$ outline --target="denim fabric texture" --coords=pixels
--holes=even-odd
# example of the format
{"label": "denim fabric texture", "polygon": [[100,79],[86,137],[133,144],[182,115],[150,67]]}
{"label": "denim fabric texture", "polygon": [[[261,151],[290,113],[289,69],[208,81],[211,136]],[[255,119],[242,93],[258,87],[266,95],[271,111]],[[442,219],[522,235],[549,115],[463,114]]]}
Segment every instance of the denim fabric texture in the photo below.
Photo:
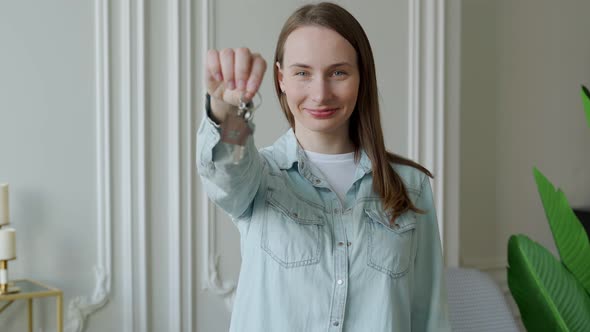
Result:
{"label": "denim fabric texture", "polygon": [[401,165],[391,165],[401,177],[412,200],[425,214],[410,212],[403,214],[392,227],[378,195],[372,189],[371,161],[363,151],[352,183],[343,205],[317,169],[307,159],[292,130],[288,131],[271,146],[258,151],[251,135],[247,142],[244,157],[237,165],[233,164],[231,146],[220,141],[220,128],[208,117],[204,117],[197,134],[197,166],[204,188],[210,199],[230,215],[239,232],[242,263],[231,319],[230,332],[333,332],[371,332],[450,331],[448,316],[440,239],[429,178],[417,169]]}

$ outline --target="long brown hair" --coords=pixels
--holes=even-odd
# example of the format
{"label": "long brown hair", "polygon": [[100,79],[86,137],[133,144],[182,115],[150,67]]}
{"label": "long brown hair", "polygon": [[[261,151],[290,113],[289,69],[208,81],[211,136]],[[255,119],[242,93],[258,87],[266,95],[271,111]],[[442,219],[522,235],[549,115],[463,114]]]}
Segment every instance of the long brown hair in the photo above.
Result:
{"label": "long brown hair", "polygon": [[389,164],[394,163],[413,166],[432,178],[431,173],[423,166],[413,161],[387,151],[384,142],[381,125],[376,76],[373,54],[367,37],[359,22],[345,9],[335,4],[327,2],[305,5],[296,10],[286,21],[280,33],[276,47],[273,65],[275,89],[282,109],[291,127],[295,127],[294,118],[289,109],[286,97],[281,91],[278,79],[278,73],[277,62],[283,66],[284,45],[291,32],[300,27],[312,25],[328,28],[338,33],[348,41],[356,50],[358,67],[360,76],[360,82],[356,106],[349,121],[349,135],[355,148],[355,159],[359,161],[361,148],[365,151],[372,163],[373,179],[373,190],[380,196],[385,211],[392,213],[391,224],[400,215],[410,210],[420,213],[425,213],[417,208],[410,199],[401,178]]}

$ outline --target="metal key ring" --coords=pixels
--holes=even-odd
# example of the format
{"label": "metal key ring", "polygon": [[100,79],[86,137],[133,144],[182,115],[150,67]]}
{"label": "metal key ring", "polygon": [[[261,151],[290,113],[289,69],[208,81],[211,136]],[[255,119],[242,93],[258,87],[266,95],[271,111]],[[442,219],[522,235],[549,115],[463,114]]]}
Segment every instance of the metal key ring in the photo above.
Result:
{"label": "metal key ring", "polygon": [[259,96],[259,102],[254,108],[253,104],[254,106],[253,100],[248,101],[250,102],[245,102],[243,99],[243,95],[240,96],[238,108],[242,110],[246,110],[246,114],[244,116],[247,121],[250,117],[251,117],[253,112],[259,108],[262,103],[262,97],[260,93],[258,92],[257,91],[255,96]]}

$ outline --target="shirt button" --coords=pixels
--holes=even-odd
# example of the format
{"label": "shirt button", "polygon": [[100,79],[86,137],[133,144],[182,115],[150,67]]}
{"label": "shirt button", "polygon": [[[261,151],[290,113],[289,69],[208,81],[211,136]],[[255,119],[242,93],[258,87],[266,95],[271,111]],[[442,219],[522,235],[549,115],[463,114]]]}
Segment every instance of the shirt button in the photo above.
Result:
{"label": "shirt button", "polygon": [[334,213],[337,214],[339,213],[339,209],[335,208],[337,209],[334,209]]}
{"label": "shirt button", "polygon": [[333,326],[337,326],[335,327],[339,326],[339,322],[338,321],[334,321],[336,322],[333,322]]}
{"label": "shirt button", "polygon": [[351,246],[351,242],[349,242],[348,241],[347,246]]}
{"label": "shirt button", "polygon": [[337,284],[339,285],[342,285],[343,284],[343,280],[339,279],[341,280],[337,280]]}
{"label": "shirt button", "polygon": [[344,244],[344,242],[338,242],[339,247],[340,246],[343,246]]}
{"label": "shirt button", "polygon": [[316,179],[314,180],[315,184],[319,184],[321,181],[322,180]]}

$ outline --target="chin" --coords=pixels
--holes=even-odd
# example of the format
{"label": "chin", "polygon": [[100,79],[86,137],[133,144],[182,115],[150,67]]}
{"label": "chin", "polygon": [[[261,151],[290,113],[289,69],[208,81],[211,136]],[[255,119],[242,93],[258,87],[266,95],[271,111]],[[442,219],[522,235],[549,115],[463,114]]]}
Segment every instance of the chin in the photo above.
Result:
{"label": "chin", "polygon": [[336,132],[344,126],[344,123],[337,123],[327,120],[311,120],[313,121],[308,121],[301,124],[308,130],[319,133],[331,133]]}

